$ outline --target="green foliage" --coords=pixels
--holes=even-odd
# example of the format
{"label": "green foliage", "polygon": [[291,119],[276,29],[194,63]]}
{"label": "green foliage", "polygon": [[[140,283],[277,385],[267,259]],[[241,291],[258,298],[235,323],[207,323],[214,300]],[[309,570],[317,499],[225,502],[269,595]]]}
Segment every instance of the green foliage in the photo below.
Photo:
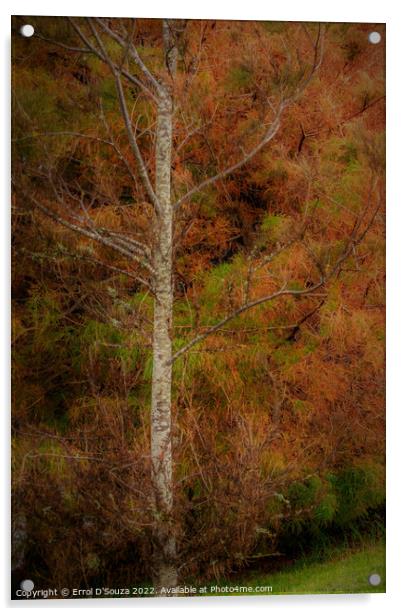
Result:
{"label": "green foliage", "polygon": [[329,480],[338,502],[336,517],[336,523],[341,526],[345,525],[349,523],[360,516],[367,514],[368,510],[376,508],[384,502],[384,470],[382,465],[371,462],[366,462],[353,467],[347,468],[335,475],[331,473]]}
{"label": "green foliage", "polygon": [[266,214],[262,222],[261,226],[261,230],[266,233],[268,233],[273,236],[276,232],[277,235],[279,230],[279,233],[282,226],[283,226],[284,220],[283,216]]}
{"label": "green foliage", "polygon": [[315,509],[314,515],[316,520],[318,521],[319,525],[326,525],[334,520],[337,511],[337,507],[338,503],[336,494],[329,492],[324,495],[321,501]]}
{"label": "green foliage", "polygon": [[286,341],[288,342],[282,344],[280,348],[276,349],[272,354],[273,359],[278,367],[285,369],[294,365],[298,363],[302,359],[305,354],[304,350],[300,347],[295,347],[290,341]]}
{"label": "green foliage", "polygon": [[292,511],[281,534],[281,540],[285,543],[291,541],[291,537],[295,535],[299,536],[304,534],[311,537],[321,533],[320,528],[328,529],[335,528],[351,529],[355,528],[356,521],[363,519],[370,511],[378,509],[384,502],[384,487],[383,466],[372,462],[367,462],[341,470],[337,473],[330,473],[325,477],[314,476],[303,482],[297,481],[290,484],[285,497],[289,502]]}
{"label": "green foliage", "polygon": [[271,34],[279,34],[281,33],[285,30],[286,26],[286,22],[276,21],[262,21],[261,24],[266,31]]}
{"label": "green foliage", "polygon": [[225,297],[225,291],[234,279],[236,274],[235,267],[233,263],[226,262],[218,265],[199,276],[203,284],[202,290],[200,294],[200,301],[207,324],[211,325],[218,321],[221,317],[220,312],[217,313],[216,309]]}
{"label": "green foliage", "polygon": [[253,73],[250,67],[244,64],[240,64],[242,65],[232,67],[226,79],[226,88],[228,92],[232,92],[243,91],[248,89],[252,83],[253,77]]}
{"label": "green foliage", "polygon": [[147,353],[144,365],[143,378],[144,376],[145,381],[151,382],[152,378],[153,366],[153,357],[151,353]]}
{"label": "green foliage", "polygon": [[342,145],[342,152],[338,158],[339,162],[345,163],[349,165],[357,161],[358,156],[358,152],[357,145],[354,143],[348,142]]}
{"label": "green foliage", "polygon": [[292,506],[297,508],[311,505],[315,500],[317,493],[321,487],[321,482],[319,477],[309,478],[306,482],[295,482],[290,485],[287,495]]}
{"label": "green foliage", "polygon": [[103,105],[106,111],[110,111],[113,110],[117,111],[118,107],[118,102],[116,88],[114,80],[112,76],[104,76],[99,82],[99,96],[101,97]]}

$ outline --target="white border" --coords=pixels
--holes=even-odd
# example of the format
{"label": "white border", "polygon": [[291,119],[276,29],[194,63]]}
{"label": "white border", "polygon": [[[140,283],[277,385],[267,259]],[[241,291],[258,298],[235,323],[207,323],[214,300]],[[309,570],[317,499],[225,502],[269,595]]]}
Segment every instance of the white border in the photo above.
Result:
{"label": "white border", "polygon": [[116,0],[103,5],[93,0],[70,0],[64,5],[48,1],[6,1],[1,7],[2,52],[1,57],[3,74],[1,102],[1,115],[3,122],[1,151],[4,159],[0,167],[3,178],[3,198],[1,212],[1,260],[2,318],[1,337],[2,363],[0,391],[4,393],[1,458],[3,464],[2,503],[9,503],[9,332],[9,182],[10,160],[9,104],[10,96],[9,77],[10,15],[94,15],[131,16],[134,10],[137,17],[173,17],[231,19],[263,19],[297,21],[323,21],[387,23],[387,371],[387,595],[311,596],[293,596],[152,600],[102,600],[95,603],[91,600],[25,602],[23,608],[19,602],[9,602],[9,508],[3,504],[1,508],[1,530],[3,534],[0,580],[4,607],[23,613],[26,609],[70,609],[77,613],[101,609],[112,610],[121,608],[147,613],[155,611],[166,613],[184,609],[196,612],[203,610],[239,612],[248,608],[262,614],[273,608],[286,612],[296,609],[300,616],[325,609],[326,614],[341,610],[346,614],[358,612],[378,616],[381,611],[387,613],[402,602],[402,558],[400,466],[402,408],[400,404],[401,367],[398,363],[402,346],[400,321],[402,317],[401,285],[399,273],[402,269],[401,249],[402,241],[402,205],[397,201],[401,179],[402,110],[402,91],[400,72],[402,53],[402,24],[400,3],[390,0],[337,0],[330,2],[315,0],[285,0],[266,2],[259,0],[248,0],[243,4],[226,1],[203,0],[199,3],[189,4],[177,0],[140,2]]}

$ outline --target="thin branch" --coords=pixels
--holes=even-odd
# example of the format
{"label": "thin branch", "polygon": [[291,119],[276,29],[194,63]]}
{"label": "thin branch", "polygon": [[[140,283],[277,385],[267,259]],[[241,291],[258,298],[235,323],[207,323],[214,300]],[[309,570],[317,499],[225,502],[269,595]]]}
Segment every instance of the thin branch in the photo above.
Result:
{"label": "thin branch", "polygon": [[121,109],[125,124],[130,145],[137,161],[139,168],[140,175],[142,179],[149,197],[157,213],[161,211],[160,205],[149,178],[148,173],[134,134],[131,123],[126,103],[124,92],[119,74],[116,72],[114,75]]}
{"label": "thin branch", "polygon": [[[99,50],[97,50],[88,38],[74,21],[73,19],[68,17],[67,19],[81,40],[86,46],[88,51],[96,55],[101,61],[107,62],[106,58],[102,54]],[[141,87],[144,92],[157,103],[157,100],[154,94],[143,82],[126,70],[113,64],[114,68],[120,73],[129,81],[137,86]]]}
{"label": "thin branch", "polygon": [[264,257],[261,262],[255,263],[253,262],[256,256],[257,246],[255,248],[252,252],[249,259],[249,265],[245,285],[244,292],[245,300],[248,301],[250,291],[253,280],[254,274],[261,269],[273,261],[280,254],[302,238],[303,234],[300,234],[281,245],[277,246],[277,248],[273,251]]}
{"label": "thin branch", "polygon": [[104,60],[109,66],[114,78],[120,107],[130,145],[136,159],[139,169],[140,175],[152,204],[153,204],[157,213],[160,213],[160,206],[158,200],[151,183],[145,163],[143,159],[133,130],[122,84],[120,74],[109,56],[99,35],[91,19],[88,19],[88,22],[101,51],[102,56]]}
{"label": "thin branch", "polygon": [[[128,47],[128,52],[130,56],[143,73],[147,79],[150,85],[152,85],[159,96],[162,96],[164,93],[162,85],[158,81],[145,64],[141,58],[137,50],[131,42]],[[125,49],[127,45],[127,41],[122,38],[114,31],[105,24],[102,19],[98,18],[93,18],[109,36],[114,40],[120,44],[123,49]]]}
{"label": "thin branch", "polygon": [[182,197],[175,203],[174,208],[177,209],[184,202],[188,200],[191,196],[207,187],[208,186],[222,179],[226,176],[232,173],[244,165],[260,151],[267,143],[273,139],[279,129],[281,116],[285,106],[284,102],[281,102],[277,110],[276,114],[267,132],[257,145],[248,152],[242,159],[211,177],[203,181],[197,186],[193,188]]}
{"label": "thin branch", "polygon": [[325,276],[321,276],[318,282],[310,287],[301,290],[297,290],[286,288],[286,282],[281,289],[273,293],[245,303],[222,319],[216,324],[197,336],[186,344],[173,355],[169,363],[171,364],[192,347],[202,341],[208,336],[221,329],[227,323],[246,311],[256,306],[284,296],[291,296],[295,297],[308,296],[312,294],[325,285],[327,281],[340,271],[341,265],[350,255],[357,244],[361,243],[373,223],[381,205],[381,200],[379,202],[363,231],[358,235],[361,223],[369,205],[364,209],[361,216],[354,226],[350,235],[348,244],[343,253],[337,260],[333,266]]}
{"label": "thin branch", "polygon": [[194,194],[221,179],[240,168],[252,158],[275,136],[279,129],[283,110],[290,104],[295,102],[301,95],[306,88],[321,65],[323,57],[323,44],[324,38],[323,31],[319,23],[317,38],[314,48],[314,56],[312,65],[309,74],[304,80],[302,79],[294,94],[288,97],[283,97],[275,113],[275,116],[268,130],[257,145],[244,155],[244,157],[236,163],[219,172],[215,175],[205,180],[188,192],[176,202],[174,207],[177,208]]}
{"label": "thin branch", "polygon": [[113,134],[109,124],[105,116],[102,103],[102,99],[99,97],[100,115],[101,119],[104,126],[112,144],[112,146],[115,150],[120,159],[125,165],[127,170],[130,177],[133,181],[137,191],[138,192],[137,178],[128,160],[122,153],[116,142]]}
{"label": "thin branch", "polygon": [[349,122],[360,115],[364,113],[372,107],[386,98],[384,94],[364,106],[360,109],[352,114],[344,118],[337,123],[336,122],[336,126],[320,126],[314,130],[307,132],[304,131],[304,128],[301,124],[302,132],[302,136],[299,143],[298,150],[299,154],[306,138],[314,137],[323,132],[327,131],[328,133],[336,130],[340,127]]}
{"label": "thin branch", "polygon": [[[90,255],[82,253],[70,253],[64,250],[60,250],[60,256],[67,257],[74,259],[84,260],[103,267],[119,274],[122,274],[141,283],[152,291],[152,288],[150,282],[128,270],[111,265]],[[37,258],[41,259],[56,260],[58,255],[55,256],[43,253],[32,252],[22,248],[20,252],[29,256],[34,259]]]}
{"label": "thin branch", "polygon": [[232,320],[244,312],[258,305],[286,295],[296,296],[307,295],[321,287],[325,281],[321,281],[309,289],[299,290],[295,290],[287,289],[285,285],[278,291],[269,295],[257,299],[244,304],[230,314],[223,318],[216,324],[197,336],[173,355],[170,363],[172,363],[196,344],[200,342],[210,335],[222,328],[226,323]]}
{"label": "thin branch", "polygon": [[[130,176],[133,181],[136,182],[136,177],[129,163],[117,145],[112,134],[109,130],[110,140],[105,139],[96,136],[74,131],[47,131],[24,136],[25,137],[16,138],[12,139],[12,142],[20,142],[41,137],[46,137],[69,136],[91,140],[100,143],[111,146],[115,151],[119,158],[125,165]],[[107,125],[102,113],[101,115],[102,119],[107,127]]]}
{"label": "thin branch", "polygon": [[56,40],[48,38],[44,36],[39,34],[35,31],[34,36],[36,38],[64,49],[72,52],[81,53],[93,54],[95,52],[94,51],[88,48],[83,48],[71,46],[62,43]]}
{"label": "thin branch", "polygon": [[148,259],[151,259],[151,251],[147,245],[139,241],[125,235],[119,232],[112,231],[108,229],[101,229],[106,232],[111,236],[115,238],[126,244],[129,248],[134,250],[135,248],[139,250],[146,255]]}
{"label": "thin branch", "polygon": [[361,109],[344,119],[340,122],[341,125],[346,123],[353,119],[384,99],[385,99],[385,95],[383,95],[379,97],[368,103],[364,105],[362,109]]}
{"label": "thin branch", "polygon": [[[142,258],[150,265],[152,258],[151,250],[147,245],[124,234],[101,227],[96,226],[94,222],[90,217],[82,197],[81,199],[72,194],[67,185],[60,179],[63,185],[63,189],[68,196],[79,204],[85,215],[85,221],[82,217],[70,212],[70,216],[81,223],[85,222],[90,226],[92,231],[98,236],[104,238],[105,233],[116,241],[122,246],[132,252],[137,254]],[[53,179],[50,169],[47,177],[52,188],[56,199],[62,208],[65,209],[65,203],[58,191]],[[95,200],[94,196],[91,203]]]}
{"label": "thin branch", "polygon": [[302,325],[322,307],[325,301],[325,297],[306,314],[292,327],[290,327],[291,331],[285,338],[286,341],[294,340],[296,335],[299,331]]}
{"label": "thin branch", "polygon": [[267,255],[258,263],[257,263],[253,269],[253,273],[254,272],[258,271],[270,263],[285,250],[303,238],[303,232],[292,238],[283,244],[279,246],[273,251]]}
{"label": "thin branch", "polygon": [[288,102],[294,102],[298,99],[309,84],[317,70],[319,69],[322,63],[324,51],[324,29],[319,22],[316,41],[313,45],[314,51],[314,55],[313,62],[311,66],[310,71],[306,78],[300,82],[299,86],[296,89],[295,94],[288,98]]}
{"label": "thin branch", "polygon": [[48,131],[44,132],[41,132],[23,136],[25,137],[16,138],[12,139],[12,142],[20,142],[26,140],[34,139],[40,137],[66,136],[72,136],[82,138],[84,138],[102,143],[112,146],[115,146],[112,142],[102,138],[95,136],[90,135],[83,133],[72,131]]}
{"label": "thin branch", "polygon": [[120,62],[120,68],[123,67],[124,63],[126,62],[130,47],[132,44],[136,28],[136,20],[132,18],[132,22],[131,31],[127,34],[126,39],[126,41],[124,51],[122,58]]}
{"label": "thin branch", "polygon": [[139,263],[153,275],[155,273],[154,269],[146,259],[134,253],[122,245],[108,238],[103,236],[96,230],[90,230],[68,221],[59,215],[54,211],[48,208],[31,196],[24,193],[24,197],[31,201],[36,207],[49,217],[71,230],[100,243],[115,250],[126,257]]}

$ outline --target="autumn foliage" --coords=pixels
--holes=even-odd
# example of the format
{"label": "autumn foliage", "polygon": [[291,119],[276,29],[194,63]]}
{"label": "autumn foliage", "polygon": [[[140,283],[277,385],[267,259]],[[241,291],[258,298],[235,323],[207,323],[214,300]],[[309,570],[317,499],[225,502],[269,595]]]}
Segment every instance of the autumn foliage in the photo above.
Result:
{"label": "autumn foliage", "polygon": [[[287,280],[294,290],[314,285],[320,272],[329,271],[357,226],[365,233],[334,277],[310,296],[284,296],[243,313],[178,358],[173,367],[175,507],[181,579],[210,579],[297,544],[302,533],[316,534],[347,527],[381,509],[384,498],[384,47],[367,42],[371,24],[327,24],[322,65],[302,96],[286,110],[278,135],[245,166],[184,202],[177,212],[175,260],[174,350],[178,350],[196,334],[212,326],[246,300],[272,293]],[[17,34],[22,18],[14,18],[13,43],[13,524],[23,539],[16,543],[16,568],[57,587],[150,580],[149,557],[152,548],[150,502],[149,421],[153,294],[138,281],[139,266],[106,247],[76,234],[37,210],[26,194],[61,212],[55,195],[61,194],[75,216],[87,216],[97,226],[153,240],[147,198],[137,176],[108,69],[91,55],[67,49],[80,43],[65,18],[31,18],[40,37],[25,41]],[[317,24],[271,22],[189,21],[180,50],[174,132],[173,194],[178,201],[191,187],[235,160],[255,144],[275,95],[296,83],[308,65]],[[129,102],[138,141],[152,175],[155,113],[150,101],[132,86]],[[156,70],[162,65],[160,20],[138,20],[135,43],[145,62]],[[247,285],[251,262],[256,264],[251,289]]]}

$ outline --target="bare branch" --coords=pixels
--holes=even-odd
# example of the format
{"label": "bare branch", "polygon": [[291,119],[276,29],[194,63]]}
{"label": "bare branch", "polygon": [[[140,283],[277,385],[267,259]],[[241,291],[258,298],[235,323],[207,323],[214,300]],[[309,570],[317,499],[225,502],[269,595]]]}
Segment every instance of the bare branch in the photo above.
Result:
{"label": "bare branch", "polygon": [[100,116],[103,124],[109,136],[112,146],[116,152],[120,159],[124,164],[127,170],[129,175],[133,181],[137,191],[138,192],[137,178],[126,156],[123,156],[122,152],[117,144],[112,131],[108,122],[105,116],[102,103],[102,99],[100,97],[99,101],[100,109]]}
{"label": "bare branch", "polygon": [[124,243],[131,249],[137,249],[146,255],[148,259],[151,259],[151,252],[148,246],[141,242],[119,232],[111,231],[112,230],[102,228],[102,232],[103,231],[107,232],[111,237],[114,237]]}
{"label": "bare branch", "polygon": [[280,121],[282,113],[286,105],[282,102],[277,109],[276,114],[268,130],[258,144],[247,153],[242,159],[211,177],[206,179],[197,186],[193,188],[177,201],[173,207],[177,208],[186,201],[193,195],[210,185],[222,179],[244,165],[260,151],[276,134],[280,126]]}
{"label": "bare branch", "polygon": [[[71,193],[68,186],[60,179],[63,190],[71,199],[77,202],[83,211],[85,219],[70,211],[70,217],[81,223],[87,223],[90,227],[92,232],[104,239],[106,234],[124,248],[140,256],[146,262],[150,265],[152,258],[151,249],[144,243],[119,232],[97,226],[89,215],[87,208],[84,203],[83,197],[80,198]],[[65,209],[65,202],[59,192],[54,182],[51,171],[49,170],[47,177],[56,199],[62,208]],[[92,202],[96,199],[94,196]]]}
{"label": "bare branch", "polygon": [[[77,34],[81,40],[86,46],[88,51],[96,55],[101,61],[107,62],[107,59],[103,55],[91,42],[89,38],[88,38],[74,21],[72,18],[67,18]],[[139,79],[133,75],[127,70],[112,63],[115,70],[124,76],[127,80],[131,82],[137,86],[141,87],[144,92],[152,99],[156,102],[158,102],[153,92]]]}
{"label": "bare branch", "polygon": [[[126,269],[120,268],[109,264],[88,254],[82,253],[70,253],[64,250],[60,250],[60,256],[67,257],[74,259],[82,260],[104,267],[109,270],[126,276],[134,280],[139,282],[148,288],[152,293],[152,288],[150,282]],[[31,252],[23,248],[19,251],[33,258],[36,258],[52,260],[56,260],[58,255],[54,256],[46,253]]]}
{"label": "bare branch", "polygon": [[25,135],[24,137],[16,138],[12,139],[12,142],[20,142],[25,140],[34,139],[41,137],[66,136],[71,136],[88,139],[94,141],[112,146],[114,145],[112,142],[102,138],[79,132],[71,131],[48,131],[44,132],[36,133],[29,135]]}
{"label": "bare branch", "polygon": [[219,330],[227,323],[246,311],[256,306],[279,298],[285,296],[292,296],[296,297],[309,296],[322,287],[336,274],[340,271],[341,266],[344,262],[351,254],[355,247],[363,240],[373,223],[381,205],[381,200],[377,206],[362,232],[359,234],[360,226],[367,211],[369,204],[363,210],[359,219],[355,224],[350,235],[348,243],[345,249],[335,263],[324,276],[321,275],[319,281],[310,287],[300,290],[290,289],[286,287],[286,283],[277,291],[273,293],[245,303],[222,319],[216,324],[197,336],[186,344],[172,356],[170,363],[172,363],[191,348],[195,345],[202,341],[208,336]]}
{"label": "bare branch", "polygon": [[44,36],[39,34],[35,30],[34,37],[43,41],[59,47],[72,52],[81,53],[93,54],[95,52],[87,47],[83,48],[71,46],[64,44],[56,40],[48,38]]}
{"label": "bare branch", "polygon": [[150,199],[157,213],[160,213],[161,210],[158,199],[152,186],[145,164],[138,146],[136,138],[133,131],[127,107],[120,76],[117,72],[114,73],[115,81],[119,99],[120,106],[124,120],[130,145],[136,158],[140,174]]}
{"label": "bare branch", "polygon": [[266,296],[257,299],[244,304],[203,333],[197,336],[178,351],[172,356],[171,363],[172,363],[192,347],[223,327],[227,323],[246,311],[260,304],[265,303],[286,295],[298,296],[307,295],[313,292],[324,285],[324,281],[321,281],[309,289],[299,290],[295,290],[287,289],[285,285],[278,291]]}
{"label": "bare branch", "polygon": [[[17,142],[44,137],[71,136],[92,141],[103,144],[108,145],[113,148],[119,158],[125,165],[131,179],[136,183],[137,179],[126,157],[122,153],[109,129],[110,140],[104,139],[96,136],[74,131],[50,131],[37,133],[18,138],[12,139],[12,142]],[[102,120],[108,129],[108,126],[104,117],[103,113],[101,113]]]}
{"label": "bare branch", "polygon": [[274,118],[268,130],[256,146],[246,153],[242,159],[213,176],[208,178],[192,189],[177,201],[174,207],[177,208],[194,194],[200,191],[213,183],[217,182],[244,165],[258,153],[267,143],[273,139],[279,129],[282,113],[287,106],[297,100],[306,88],[321,65],[323,57],[323,41],[324,39],[323,30],[319,24],[317,39],[314,45],[314,56],[312,65],[309,73],[305,79],[302,79],[294,94],[288,97],[283,97],[276,110]]}
{"label": "bare branch", "polygon": [[250,290],[253,280],[254,274],[261,269],[273,261],[276,257],[303,237],[304,231],[303,232],[284,243],[280,245],[277,245],[276,249],[264,257],[260,262],[254,263],[253,262],[256,256],[257,247],[253,250],[250,256],[249,260],[249,264],[245,286],[245,297],[246,301],[248,301]]}
{"label": "bare branch", "polygon": [[140,175],[152,204],[154,205],[156,211],[160,213],[160,206],[156,195],[153,188],[143,159],[132,127],[131,121],[127,107],[125,96],[120,75],[107,52],[99,35],[91,19],[88,19],[88,22],[100,48],[103,59],[109,66],[115,80],[121,112],[123,117],[129,142],[137,162],[139,169]]}
{"label": "bare branch", "polygon": [[120,62],[120,67],[124,67],[123,66],[126,61],[129,51],[131,45],[134,37],[136,26],[136,20],[132,18],[132,24],[130,32],[128,33],[126,37],[126,41],[124,51],[122,58]]}
{"label": "bare branch", "polygon": [[150,85],[152,85],[159,96],[164,95],[163,87],[157,80],[142,60],[135,46],[129,41],[129,45],[126,40],[118,35],[117,33],[107,26],[103,20],[99,18],[93,18],[111,38],[120,44],[123,49],[127,49],[130,56],[146,77]]}
{"label": "bare branch", "polygon": [[[289,103],[294,102],[299,98],[311,81],[314,75],[320,67],[322,63],[324,51],[324,29],[319,22],[318,27],[317,35],[315,43],[313,43],[311,38],[309,35],[309,40],[312,42],[314,53],[313,61],[310,70],[308,74],[304,80],[302,79],[300,83],[296,89],[295,93],[287,99]],[[307,27],[306,29],[307,33],[308,33]]]}
{"label": "bare branch", "polygon": [[115,250],[126,257],[137,262],[150,272],[153,276],[155,272],[152,266],[144,257],[140,256],[127,248],[122,244],[102,235],[96,230],[83,227],[67,220],[58,214],[53,210],[45,206],[36,199],[30,195],[23,193],[25,198],[32,202],[36,207],[49,217],[71,230],[100,243]]}

